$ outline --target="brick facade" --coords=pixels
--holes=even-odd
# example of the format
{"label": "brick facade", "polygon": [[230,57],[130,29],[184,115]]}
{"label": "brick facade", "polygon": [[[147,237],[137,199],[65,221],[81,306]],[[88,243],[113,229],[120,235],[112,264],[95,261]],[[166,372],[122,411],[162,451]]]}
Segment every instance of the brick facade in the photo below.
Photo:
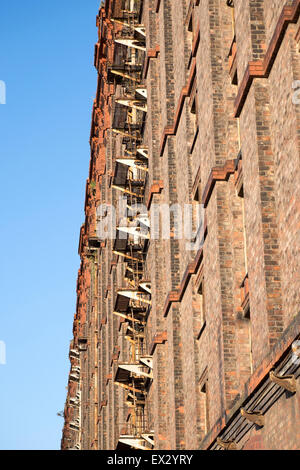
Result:
{"label": "brick facade", "polygon": [[[61,449],[248,449],[300,449],[300,362],[298,341],[300,337],[300,168],[299,155],[300,133],[300,106],[295,98],[300,72],[300,0],[105,0],[97,17],[99,36],[95,49],[95,66],[98,72],[98,87],[92,115],[90,171],[86,189],[85,222],[80,232],[79,252],[81,259],[77,288],[78,297],[70,352],[71,366]],[[187,249],[187,240],[177,237],[172,224],[169,236],[152,237],[140,216],[152,218],[152,208],[158,205],[182,207],[199,203],[205,208],[203,244],[195,250]],[[118,209],[117,228],[112,239],[99,234],[99,223],[108,218],[111,205]],[[148,214],[133,214],[135,203],[144,203]],[[125,231],[122,207],[127,206]]]}

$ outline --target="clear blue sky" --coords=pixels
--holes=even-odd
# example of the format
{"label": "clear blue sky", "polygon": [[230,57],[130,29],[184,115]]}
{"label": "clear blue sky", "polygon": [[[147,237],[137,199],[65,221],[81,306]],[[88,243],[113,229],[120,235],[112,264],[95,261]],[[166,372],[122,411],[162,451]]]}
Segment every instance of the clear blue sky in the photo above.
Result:
{"label": "clear blue sky", "polygon": [[1,228],[0,315],[0,339],[7,344],[7,366],[0,365],[0,449],[59,449],[63,420],[55,415],[64,407],[69,366],[68,351],[76,302],[75,292],[77,272],[80,260],[77,254],[79,229],[85,217],[83,213],[85,182],[88,175],[89,157],[89,138],[92,103],[96,90],[97,76],[93,65],[94,45],[97,40],[95,19],[101,0],[17,0],[0,2],[0,79],[7,83],[7,105],[0,105],[1,198],[0,203]]}

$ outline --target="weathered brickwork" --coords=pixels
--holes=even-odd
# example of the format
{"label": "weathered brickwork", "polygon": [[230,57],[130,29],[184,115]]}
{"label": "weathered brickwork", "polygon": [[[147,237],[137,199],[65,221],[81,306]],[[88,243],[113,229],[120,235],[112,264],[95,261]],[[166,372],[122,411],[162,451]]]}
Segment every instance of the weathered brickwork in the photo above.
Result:
{"label": "weathered brickwork", "polygon": [[[300,0],[105,0],[96,19],[99,35],[95,50],[95,64],[98,74],[98,86],[92,114],[90,170],[86,188],[85,221],[80,232],[79,252],[81,260],[77,286],[77,304],[70,350],[71,369],[69,377],[62,445],[62,449],[189,449],[218,450],[299,449],[300,445],[300,352],[300,174],[300,103]],[[152,211],[157,206],[184,208],[186,204],[203,204],[203,243],[194,250],[188,249],[186,238],[176,236],[174,211],[170,216],[172,226],[165,237],[164,222],[154,238]],[[99,224],[109,219],[111,207],[117,208],[116,231],[111,238],[99,233]],[[145,204],[141,213],[134,213],[135,203]]]}

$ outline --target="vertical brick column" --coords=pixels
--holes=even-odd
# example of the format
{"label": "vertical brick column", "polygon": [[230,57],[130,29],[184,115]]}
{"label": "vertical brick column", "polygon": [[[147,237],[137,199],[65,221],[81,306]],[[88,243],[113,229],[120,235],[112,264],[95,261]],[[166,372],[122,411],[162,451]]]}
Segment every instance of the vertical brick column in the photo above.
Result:
{"label": "vertical brick column", "polygon": [[[230,183],[224,181],[217,183],[213,194],[206,211],[208,231],[208,235],[204,249],[204,275],[208,286],[209,295],[207,301],[207,327],[211,344],[217,345],[210,353],[208,360],[209,395],[211,411],[211,425],[222,411],[231,406],[239,391],[237,333],[235,295],[237,266],[235,262],[234,251],[234,234],[232,228],[232,208],[234,197],[231,192]],[[232,116],[233,112],[234,87],[231,85],[228,70],[228,63],[223,59],[228,56],[232,38],[232,22],[231,11],[225,3],[212,0],[208,2],[208,11],[203,14],[208,16],[209,38],[209,51],[211,87],[213,128],[213,154],[209,154],[209,161],[222,168],[226,161],[236,157],[238,152],[238,142],[237,125]],[[204,159],[201,168],[202,181],[207,181],[209,169]],[[217,402],[213,401],[213,396],[218,396],[222,399]]]}
{"label": "vertical brick column", "polygon": [[[181,352],[179,347],[180,341],[180,327],[179,310],[178,306],[170,311],[167,321],[168,346],[165,346],[167,371],[166,378],[168,384],[167,394],[169,413],[167,423],[167,432],[170,448],[181,448],[182,444],[183,419],[182,386],[182,369]],[[173,33],[172,6],[170,0],[162,0],[158,14],[159,24],[160,68],[161,86],[160,90],[162,130],[173,125],[174,119],[175,99],[174,76],[174,67],[175,41]],[[169,205],[177,204],[177,175],[175,137],[169,137],[162,158],[162,179],[164,183],[164,190],[160,201]],[[179,240],[164,240],[161,245],[162,249],[161,256],[156,268],[165,271],[164,281],[166,292],[175,288],[180,284]],[[173,216],[171,216],[171,224],[173,224]]]}
{"label": "vertical brick column", "polygon": [[[280,262],[277,215],[275,196],[275,156],[272,149],[270,97],[270,86],[267,80],[257,78],[254,82],[247,104],[241,116],[241,135],[243,155],[243,163],[245,171],[245,203],[247,234],[249,238],[248,251],[249,262],[248,266],[252,324],[252,335],[257,340],[254,345],[253,356],[255,363],[267,346],[272,347],[283,331],[284,323],[283,319]],[[249,3],[251,40],[253,59],[260,60],[264,58],[266,46],[265,39],[264,5],[262,0]],[[253,149],[253,142],[257,143]]]}
{"label": "vertical brick column", "polygon": [[299,19],[297,24],[290,24],[269,78],[270,86],[270,106],[271,114],[270,121],[272,144],[272,150],[274,154],[274,190],[278,227],[278,244],[281,276],[284,326],[286,328],[299,310],[300,300],[299,283],[300,261],[300,216],[298,208],[298,203],[300,199],[300,189],[297,183],[300,178],[299,150],[300,106],[295,100],[295,90],[299,89],[300,71],[299,40],[300,23]]}
{"label": "vertical brick column", "polygon": [[[157,58],[150,60],[147,79],[148,101],[148,111],[147,115],[149,152],[149,188],[154,182],[163,181],[162,166],[162,161],[159,155],[160,138],[163,128],[162,117],[161,87],[166,85],[162,83],[160,68],[163,63],[160,53]],[[157,344],[154,348],[154,378],[150,393],[152,398],[153,407],[152,412],[155,435],[155,448],[160,449],[166,449],[170,448],[167,424],[169,412],[169,397],[167,387],[169,373],[166,360],[166,344]],[[152,307],[149,320],[151,324],[149,343],[151,344],[155,337],[165,331],[165,321],[162,314],[162,307],[166,294],[166,282],[162,267],[164,256],[164,249],[162,241],[158,240],[150,240],[150,244],[147,257],[148,268],[151,279],[152,299]],[[146,30],[149,48],[154,49],[158,44],[161,48],[159,33],[159,16],[156,12],[155,0],[148,0],[148,4],[144,9]],[[161,204],[161,195],[153,194],[152,204]]]}

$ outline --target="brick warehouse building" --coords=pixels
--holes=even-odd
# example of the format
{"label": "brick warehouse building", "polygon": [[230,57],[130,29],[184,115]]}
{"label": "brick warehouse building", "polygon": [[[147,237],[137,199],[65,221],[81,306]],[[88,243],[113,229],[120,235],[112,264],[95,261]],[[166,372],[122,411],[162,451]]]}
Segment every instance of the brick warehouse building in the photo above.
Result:
{"label": "brick warehouse building", "polygon": [[[77,304],[70,353],[71,364],[61,449],[194,449],[213,450],[300,449],[300,285],[299,279],[300,245],[300,98],[300,0],[107,0],[101,5],[97,19],[99,37],[95,49],[95,66],[98,72],[98,86],[92,114],[90,169],[86,187],[85,220],[80,232],[79,253],[81,261],[77,285]],[[188,249],[186,240],[176,237],[171,225],[170,237],[149,236],[149,223],[152,207],[162,205],[204,204],[203,244],[195,250]],[[117,229],[113,239],[99,235],[99,225],[103,219],[114,219],[108,210],[118,206]],[[137,202],[147,207],[147,214],[136,213],[133,208]]]}

